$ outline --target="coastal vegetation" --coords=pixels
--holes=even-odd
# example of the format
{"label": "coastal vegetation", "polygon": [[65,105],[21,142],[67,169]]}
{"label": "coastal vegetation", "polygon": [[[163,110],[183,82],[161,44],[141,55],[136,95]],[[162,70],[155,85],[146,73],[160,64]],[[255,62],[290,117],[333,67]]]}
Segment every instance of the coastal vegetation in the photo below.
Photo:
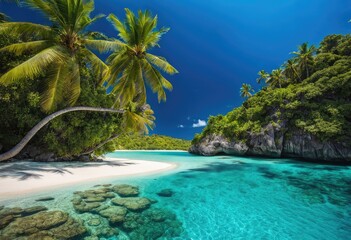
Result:
{"label": "coastal vegetation", "polygon": [[[296,52],[292,52],[293,57],[285,62],[281,67],[269,73],[263,70],[259,72],[257,82],[266,84],[255,95],[250,96],[248,86],[244,84],[241,92],[243,96],[248,98],[242,105],[225,115],[211,116],[206,127],[201,134],[196,135],[193,141],[194,147],[193,151],[197,152],[196,145],[202,144],[213,135],[222,136],[230,141],[245,145],[242,154],[263,155],[270,155],[270,152],[259,152],[249,150],[256,147],[259,143],[254,140],[259,136],[273,135],[273,144],[279,151],[270,156],[280,156],[284,150],[284,144],[298,135],[303,136],[309,136],[317,142],[322,143],[339,144],[345,149],[351,149],[351,74],[350,70],[351,62],[350,56],[351,50],[351,35],[330,35],[323,40],[318,48],[305,43],[300,46]],[[313,149],[313,141],[310,139],[310,144]],[[273,133],[269,133],[272,128]]]}
{"label": "coastal vegetation", "polygon": [[143,135],[126,135],[118,138],[111,143],[115,144],[114,149],[125,150],[184,150],[184,151],[188,150],[191,144],[191,141],[180,139],[170,137],[161,135],[149,135],[151,136]]}
{"label": "coastal vegetation", "polygon": [[[45,159],[63,158],[72,159],[85,154],[92,155],[98,148],[100,153],[103,145],[123,134],[136,133],[146,133],[153,125],[154,118],[152,109],[147,103],[145,81],[158,96],[159,100],[166,100],[165,89],[171,90],[173,85],[162,76],[158,69],[173,75],[178,71],[162,57],[153,55],[146,51],[159,45],[160,37],[167,32],[166,28],[157,29],[157,16],[153,17],[148,11],[139,11],[137,16],[127,9],[125,23],[112,14],[108,18],[118,31],[118,38],[108,38],[103,33],[87,31],[87,28],[105,15],[90,16],[94,8],[94,1],[68,0],[43,1],[25,0],[25,5],[41,12],[51,22],[51,26],[27,22],[3,22],[0,26],[0,50],[1,54],[0,81],[0,94],[1,112],[8,112],[0,119],[0,151],[5,152],[15,146],[13,152],[18,153],[26,144],[17,144],[31,130],[34,137],[18,157]],[[59,110],[66,114],[50,120],[49,125],[32,128],[43,119]],[[81,108],[82,112],[67,113],[71,107],[89,107],[89,111],[85,108]],[[110,56],[104,62],[96,52],[104,53],[111,52]],[[11,155],[2,155],[1,160],[7,159]],[[92,112],[95,107],[96,113]]]}

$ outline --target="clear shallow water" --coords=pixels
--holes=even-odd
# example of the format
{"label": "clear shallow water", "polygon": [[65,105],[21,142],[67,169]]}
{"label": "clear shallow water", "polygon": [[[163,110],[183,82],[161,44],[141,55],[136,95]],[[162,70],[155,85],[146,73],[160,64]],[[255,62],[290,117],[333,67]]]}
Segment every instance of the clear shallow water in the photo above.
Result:
{"label": "clear shallow water", "polygon": [[[141,188],[142,195],[157,200],[157,207],[172,210],[182,224],[184,231],[177,239],[327,239],[349,239],[351,235],[351,167],[319,165],[288,160],[270,160],[224,156],[210,157],[203,157],[190,155],[184,152],[115,152],[107,156],[114,157],[175,162],[179,164],[179,168],[170,172],[149,176],[100,181],[95,184],[108,183],[125,183],[137,185]],[[50,209],[59,209],[70,213],[73,217],[83,219],[87,216],[75,213],[71,202],[73,191],[90,189],[92,183],[72,186],[67,188],[11,200],[0,203],[9,207],[23,206],[45,205]],[[168,198],[158,196],[156,193],[163,189],[171,189],[175,192],[173,196]],[[34,200],[43,196],[55,196],[55,201],[37,204]]]}

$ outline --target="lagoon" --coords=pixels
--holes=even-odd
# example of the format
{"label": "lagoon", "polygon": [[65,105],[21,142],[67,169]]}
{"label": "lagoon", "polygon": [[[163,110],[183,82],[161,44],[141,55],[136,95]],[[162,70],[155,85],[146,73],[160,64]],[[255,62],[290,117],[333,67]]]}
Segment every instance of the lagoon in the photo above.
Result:
{"label": "lagoon", "polygon": [[[86,223],[94,217],[94,213],[79,213],[74,209],[71,201],[75,192],[91,189],[97,184],[127,184],[139,186],[141,196],[151,199],[155,202],[144,216],[152,216],[152,210],[160,209],[170,218],[165,221],[145,224],[149,231],[138,229],[129,232],[118,226],[113,226],[120,231],[118,236],[106,236],[99,239],[140,239],[140,233],[144,234],[144,239],[282,239],[348,239],[351,233],[351,168],[347,166],[318,165],[285,159],[271,159],[225,156],[206,157],[190,155],[186,152],[124,151],[117,151],[106,156],[116,158],[176,163],[178,167],[169,171],[156,173],[149,175],[100,180],[94,183],[81,183],[18,197],[13,197],[1,200],[0,205],[7,207],[19,207],[44,206],[51,210],[57,210],[68,212],[74,219],[81,219],[88,232],[85,236],[76,239],[83,239],[95,233],[96,229]],[[160,196],[156,194],[165,189],[171,190],[171,197]],[[45,197],[54,197],[52,201],[38,202],[34,200]],[[101,225],[108,225],[108,221],[102,220]],[[165,231],[160,235],[159,229]]]}

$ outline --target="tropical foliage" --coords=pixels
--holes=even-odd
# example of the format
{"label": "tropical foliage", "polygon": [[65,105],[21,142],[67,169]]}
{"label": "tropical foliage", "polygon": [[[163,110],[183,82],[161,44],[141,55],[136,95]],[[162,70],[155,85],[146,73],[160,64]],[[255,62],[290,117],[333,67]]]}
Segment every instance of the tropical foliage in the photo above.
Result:
{"label": "tropical foliage", "polygon": [[[102,33],[87,31],[87,27],[104,16],[89,17],[95,6],[92,0],[25,0],[25,5],[40,11],[51,21],[52,27],[28,22],[6,22],[0,24],[0,111],[4,113],[0,119],[0,151],[6,151],[20,141],[23,136],[37,123],[51,112],[73,105],[107,108],[115,106],[123,110],[123,114],[105,114],[89,112],[77,112],[64,115],[53,120],[34,137],[29,148],[42,152],[49,152],[57,156],[71,158],[82,154],[99,153],[114,150],[109,148],[115,139],[124,134],[145,134],[153,127],[155,119],[151,108],[146,102],[144,79],[158,95],[160,99],[165,100],[164,88],[171,89],[171,85],[156,68],[172,74],[178,72],[163,58],[147,53],[148,49],[157,46],[161,36],[169,29],[156,30],[158,17],[151,17],[150,12],[139,12],[138,18],[127,9],[127,21],[118,25],[119,20],[113,15],[108,16],[119,31],[121,40],[109,38]],[[113,52],[106,63],[93,53],[93,49],[103,52]],[[119,65],[117,56],[129,57],[123,62],[131,67]],[[133,68],[140,64],[141,69]],[[128,56],[132,53],[137,55]]]}
{"label": "tropical foliage", "polygon": [[108,69],[107,65],[96,56],[89,48],[117,49],[119,47],[117,42],[109,42],[105,40],[94,40],[91,33],[87,32],[86,28],[104,15],[99,15],[93,18],[89,17],[94,8],[94,2],[91,0],[81,1],[83,0],[26,0],[26,4],[32,8],[38,10],[46,16],[52,23],[53,27],[27,22],[12,22],[2,23],[0,27],[0,32],[4,34],[18,36],[21,41],[11,44],[0,49],[0,53],[9,52],[19,56],[31,52],[32,56],[9,70],[0,77],[0,83],[6,86],[25,79],[34,79],[42,75],[46,75],[42,82],[43,90],[40,97],[43,110],[47,112],[51,111],[68,104],[73,106],[78,99],[81,91],[80,67],[82,62],[88,64],[92,67],[97,78],[100,82],[106,76]]}
{"label": "tropical foliage", "polygon": [[260,71],[258,81],[264,80],[267,86],[253,96],[247,99],[241,107],[237,108],[225,115],[213,116],[209,118],[208,125],[201,134],[197,135],[193,141],[197,142],[205,136],[214,133],[223,135],[229,138],[234,138],[245,142],[248,138],[249,134],[255,132],[261,132],[263,128],[269,124],[276,126],[283,126],[287,131],[287,136],[295,131],[303,131],[311,134],[322,140],[332,140],[351,145],[351,57],[351,35],[330,35],[325,38],[317,49],[306,44],[301,45],[297,51],[293,53],[293,58],[288,60],[283,67],[269,74],[264,71]]}
{"label": "tropical foliage", "polygon": [[113,144],[112,149],[129,150],[188,150],[190,146],[191,142],[186,140],[174,138],[166,136],[158,135],[137,135],[123,135],[115,140],[110,144]]}

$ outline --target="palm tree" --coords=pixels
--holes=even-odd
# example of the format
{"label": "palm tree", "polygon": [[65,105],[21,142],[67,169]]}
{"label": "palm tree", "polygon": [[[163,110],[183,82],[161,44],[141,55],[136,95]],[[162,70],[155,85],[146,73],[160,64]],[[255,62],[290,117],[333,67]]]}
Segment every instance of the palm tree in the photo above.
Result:
{"label": "palm tree", "polygon": [[291,79],[294,82],[298,81],[297,80],[301,81],[301,78],[298,72],[297,71],[297,67],[296,60],[292,59],[289,59],[289,60],[285,62],[284,67],[283,73],[286,77]]}
{"label": "palm tree", "polygon": [[246,84],[244,83],[240,89],[240,96],[244,98],[248,98],[252,96],[254,92],[254,91],[251,85],[250,84]]}
{"label": "palm tree", "polygon": [[265,81],[266,82],[269,76],[269,74],[264,70],[262,70],[258,72],[259,77],[256,79],[257,83],[259,83],[260,85],[261,81]]}
{"label": "palm tree", "polygon": [[30,39],[30,40],[10,45],[0,49],[0,53],[7,51],[19,55],[30,52],[33,56],[7,72],[0,77],[0,84],[8,85],[25,78],[32,79],[44,74],[44,89],[41,95],[41,104],[42,108],[46,113],[56,109],[58,104],[73,105],[80,95],[80,63],[83,61],[93,68],[94,72],[98,74],[99,82],[107,76],[108,68],[106,64],[102,61],[92,52],[87,47],[94,48],[101,50],[116,50],[119,46],[117,41],[112,42],[104,40],[93,40],[85,29],[90,25],[97,20],[103,17],[103,14],[90,19],[90,14],[94,9],[94,4],[93,0],[25,0],[26,4],[32,8],[40,11],[52,22],[53,27],[46,26],[38,24],[25,22],[16,22],[2,23],[0,26],[0,33],[8,33],[15,34],[24,39]]}
{"label": "palm tree", "polygon": [[313,62],[314,58],[313,58],[316,52],[316,48],[313,45],[309,46],[308,43],[304,43],[298,47],[298,51],[293,52],[291,53],[295,55],[295,57],[294,57],[301,73],[304,77],[308,78],[312,69]]}
{"label": "palm tree", "polygon": [[275,69],[277,70],[273,70],[269,77],[268,76],[267,82],[270,86],[274,87],[278,87],[280,88],[282,87],[282,83],[285,81],[285,77],[282,69]]}
{"label": "palm tree", "polygon": [[[126,13],[126,22],[121,22],[114,14],[109,14],[108,19],[119,33],[118,35],[124,45],[109,56],[107,60],[110,67],[110,78],[107,85],[112,89],[112,93],[116,93],[117,97],[115,105],[118,104],[124,105],[130,102],[137,96],[139,102],[146,103],[146,93],[145,82],[149,85],[153,92],[157,93],[159,101],[166,101],[166,96],[165,89],[172,90],[172,84],[166,79],[162,75],[158,70],[159,69],[169,74],[175,74],[179,72],[164,58],[147,52],[152,48],[158,46],[161,36],[170,30],[166,28],[157,29],[157,16],[152,17],[148,11],[143,12],[139,11],[136,17],[129,9],[125,9]],[[118,44],[122,43],[118,41]]]}

